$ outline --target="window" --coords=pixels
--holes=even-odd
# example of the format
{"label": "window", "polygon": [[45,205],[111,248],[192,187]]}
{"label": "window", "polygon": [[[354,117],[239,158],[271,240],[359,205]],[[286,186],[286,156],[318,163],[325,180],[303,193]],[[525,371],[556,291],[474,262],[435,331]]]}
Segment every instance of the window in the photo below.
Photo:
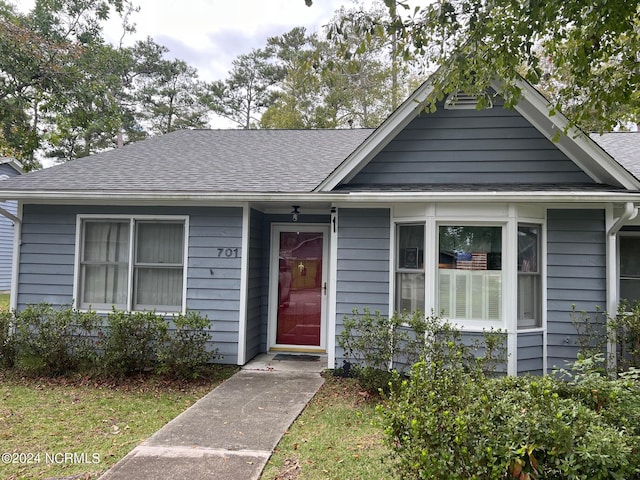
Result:
{"label": "window", "polygon": [[632,304],[640,300],[640,235],[627,233],[625,234],[621,232],[619,236],[619,299],[627,301]]}
{"label": "window", "polygon": [[439,227],[438,290],[438,309],[445,317],[455,321],[475,320],[486,321],[500,321],[502,317],[501,313],[502,297],[502,226],[477,226],[453,225]]}
{"label": "window", "polygon": [[424,312],[425,306],[425,279],[424,260],[425,228],[424,224],[404,224],[397,227],[396,289],[396,312],[406,311],[411,312],[419,311]]}
{"label": "window", "polygon": [[109,309],[113,307],[125,310],[137,310],[180,311],[182,307],[184,267],[185,220],[128,219],[83,219],[82,224],[82,237],[79,267],[79,303],[81,308]]}
{"label": "window", "polygon": [[535,328],[541,326],[541,278],[539,257],[540,249],[540,226],[520,224],[518,228],[518,292],[517,307],[518,311],[517,320],[518,328]]}

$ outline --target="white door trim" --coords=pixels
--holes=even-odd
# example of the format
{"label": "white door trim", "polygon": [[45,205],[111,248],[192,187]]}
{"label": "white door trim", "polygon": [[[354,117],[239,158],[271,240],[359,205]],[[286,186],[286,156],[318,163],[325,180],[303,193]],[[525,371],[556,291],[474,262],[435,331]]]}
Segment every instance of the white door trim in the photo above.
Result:
{"label": "white door trim", "polygon": [[[268,348],[278,350],[305,351],[320,351],[325,352],[327,347],[327,323],[328,299],[329,261],[330,226],[325,224],[271,224],[271,238],[269,280],[268,338]],[[313,346],[276,344],[278,306],[279,256],[279,236],[281,232],[321,232],[323,236],[322,265],[322,275],[321,286],[326,288],[322,288],[321,300],[320,346]]]}

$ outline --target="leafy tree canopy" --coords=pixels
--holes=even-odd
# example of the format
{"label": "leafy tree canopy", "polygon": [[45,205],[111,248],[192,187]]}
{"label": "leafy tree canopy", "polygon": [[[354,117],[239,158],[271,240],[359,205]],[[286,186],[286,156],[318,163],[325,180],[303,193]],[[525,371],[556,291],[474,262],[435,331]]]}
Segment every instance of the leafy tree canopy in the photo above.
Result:
{"label": "leafy tree canopy", "polygon": [[[447,93],[460,90],[483,97],[494,78],[499,77],[505,82],[500,91],[508,105],[515,104],[521,92],[516,83],[521,76],[544,91],[552,102],[553,110],[561,110],[568,115],[573,125],[603,131],[640,117],[640,0],[472,0],[437,0],[412,9],[406,0],[384,0],[392,20],[382,23],[364,13],[350,19],[360,30],[363,45],[375,36],[392,36],[398,43],[397,54],[405,58],[414,55],[421,57],[428,68],[433,70],[439,67],[434,75],[435,89],[426,106],[432,108]],[[345,27],[343,22],[332,27],[332,34],[340,35]],[[357,48],[348,53],[357,54]]]}

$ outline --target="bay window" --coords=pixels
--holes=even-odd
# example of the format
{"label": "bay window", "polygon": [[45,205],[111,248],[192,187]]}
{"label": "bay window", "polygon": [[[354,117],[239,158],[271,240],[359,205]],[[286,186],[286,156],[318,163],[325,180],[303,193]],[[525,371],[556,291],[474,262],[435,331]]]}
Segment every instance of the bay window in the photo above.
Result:
{"label": "bay window", "polygon": [[438,311],[453,321],[502,321],[502,226],[442,225],[438,227],[438,280],[437,287]]}
{"label": "bay window", "polygon": [[518,229],[518,274],[517,323],[519,329],[541,327],[541,292],[540,251],[540,225],[519,224]]}
{"label": "bay window", "polygon": [[165,218],[85,218],[81,220],[78,283],[79,308],[135,310],[181,311],[183,301],[185,236],[185,219]]}
{"label": "bay window", "polygon": [[405,312],[425,311],[425,273],[424,260],[425,228],[424,224],[401,224],[397,226],[396,271],[396,312]]}

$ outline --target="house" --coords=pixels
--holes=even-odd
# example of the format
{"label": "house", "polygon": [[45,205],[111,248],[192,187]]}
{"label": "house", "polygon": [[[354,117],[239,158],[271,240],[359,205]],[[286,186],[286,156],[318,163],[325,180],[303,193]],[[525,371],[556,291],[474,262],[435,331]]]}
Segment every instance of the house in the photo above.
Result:
{"label": "house", "polygon": [[497,96],[491,108],[477,110],[472,99],[442,102],[436,112],[426,114],[420,105],[433,86],[427,81],[376,130],[258,130],[178,131],[0,183],[0,198],[18,200],[13,307],[19,310],[37,301],[107,311],[113,308],[169,312],[196,310],[211,318],[215,344],[226,363],[243,364],[265,351],[326,352],[328,368],[341,364],[343,354],[336,342],[345,315],[366,308],[386,315],[401,310],[439,311],[470,334],[495,326],[507,331],[509,374],[546,372],[577,356],[578,338],[571,320],[572,309],[615,311],[620,298],[640,298],[640,219],[637,213],[640,195],[640,134],[615,134],[592,138],[574,129],[552,141],[568,124],[560,114],[550,116],[546,100],[528,84],[522,83],[523,97],[515,109],[505,109]]}
{"label": "house", "polygon": [[[13,256],[14,234],[14,217],[17,212],[17,202],[12,200],[0,202],[0,211],[2,214],[0,217],[0,291],[10,291],[11,287]],[[0,180],[14,177],[23,173],[22,165],[13,158],[0,157]]]}

